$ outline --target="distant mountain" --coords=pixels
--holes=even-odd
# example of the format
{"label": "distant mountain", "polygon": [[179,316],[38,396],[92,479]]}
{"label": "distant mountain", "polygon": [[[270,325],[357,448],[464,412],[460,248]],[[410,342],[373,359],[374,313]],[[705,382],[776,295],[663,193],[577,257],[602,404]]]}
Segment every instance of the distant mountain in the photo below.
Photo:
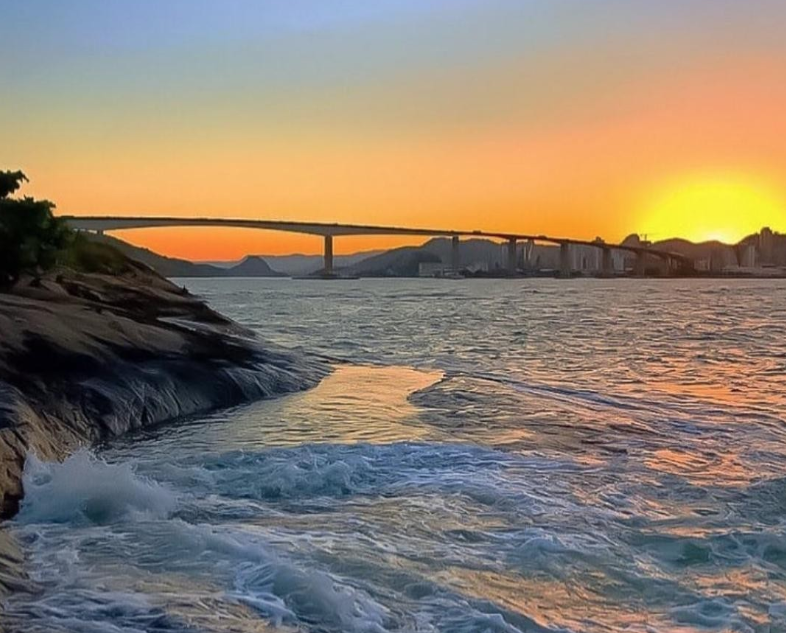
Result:
{"label": "distant mountain", "polygon": [[[323,256],[321,254],[315,255],[294,254],[290,255],[260,255],[270,266],[273,271],[293,276],[305,276],[316,272],[322,269],[324,264]],[[365,259],[383,252],[383,250],[370,250],[348,255],[334,255],[334,264],[336,268],[348,267]],[[204,262],[213,266],[226,269],[236,266],[244,260],[227,262]]]}
{"label": "distant mountain", "polygon": [[[323,269],[323,255],[249,256],[238,262],[222,262],[200,263],[160,255],[146,248],[138,247],[108,235],[91,235],[91,239],[106,242],[116,247],[130,257],[147,265],[166,277],[266,277],[310,275]],[[334,257],[334,268],[343,274],[369,277],[392,276],[397,277],[418,276],[420,263],[450,263],[452,254],[451,239],[434,238],[420,246],[409,246],[383,251],[376,250]],[[467,266],[484,261],[491,268],[502,266],[505,259],[504,246],[489,240],[470,239],[461,241],[460,257],[462,266]]]}
{"label": "distant mountain", "polygon": [[[434,238],[421,245],[402,247],[383,252],[341,269],[341,274],[372,277],[401,277],[418,276],[420,263],[437,263],[450,264],[452,257],[452,241],[446,238]],[[470,239],[461,241],[459,253],[461,268],[482,262],[492,269],[502,267],[506,256],[504,246],[490,240],[480,239]]]}
{"label": "distant mountain", "polygon": [[710,241],[699,243],[695,243],[679,238],[673,238],[656,242],[651,246],[657,249],[680,254],[689,258],[696,262],[703,260],[713,262],[713,266],[719,269],[729,266],[736,266],[740,264],[739,257],[739,246],[731,245],[716,241]]}
{"label": "distant mountain", "polygon": [[[507,246],[490,240],[476,239],[461,240],[459,252],[460,266],[465,267],[482,262],[487,264],[490,269],[505,267]],[[428,252],[438,256],[443,263],[447,264],[451,262],[452,254],[452,240],[445,238],[434,238],[425,243],[421,248]]]}
{"label": "distant mountain", "polygon": [[678,253],[693,258],[700,258],[710,252],[719,248],[723,248],[734,249],[734,247],[717,241],[711,241],[696,243],[680,238],[673,238],[652,243],[652,247],[661,250]]}
{"label": "distant mountain", "polygon": [[90,235],[90,239],[112,245],[129,257],[146,265],[165,277],[217,277],[226,276],[227,271],[208,264],[195,263],[185,260],[162,256],[148,249],[135,246],[117,238],[107,235]]}
{"label": "distant mountain", "polygon": [[112,245],[131,258],[148,266],[163,276],[168,278],[180,277],[277,277],[283,274],[273,271],[264,259],[251,256],[246,258],[239,263],[228,268],[224,268],[205,263],[196,263],[181,259],[162,256],[148,249],[135,246],[119,239],[106,235],[90,235],[91,239]]}
{"label": "distant mountain", "polygon": [[[90,238],[111,244],[129,256],[147,265],[167,277],[275,277],[284,275],[303,276],[320,272],[323,267],[323,255],[249,256],[238,262],[196,263],[180,259],[166,257],[109,236],[94,235]],[[674,238],[653,243],[652,248],[681,254],[696,262],[699,270],[714,272],[743,267],[768,266],[786,266],[786,236],[766,230],[761,233],[749,236],[735,246],[712,241],[697,244],[683,239]],[[370,251],[334,257],[334,269],[342,275],[365,277],[418,277],[420,264],[441,262],[449,267],[452,257],[452,241],[448,238],[434,238],[419,246],[409,246],[383,251]],[[468,239],[460,241],[460,268],[482,265],[490,271],[507,268],[507,245],[485,239]],[[528,247],[529,257],[526,267],[533,271],[557,270],[560,265],[560,248],[554,245],[538,244]],[[626,237],[623,243],[632,246],[646,245],[636,234]],[[523,265],[524,243],[519,246],[519,263]]]}
{"label": "distant mountain", "polygon": [[432,263],[441,261],[439,256],[430,252],[423,247],[400,247],[364,259],[356,264],[340,269],[341,274],[353,276],[378,277],[392,277],[417,276],[420,263]]}
{"label": "distant mountain", "polygon": [[239,277],[277,277],[284,276],[282,273],[275,271],[270,267],[266,260],[258,256],[248,256],[238,264],[230,268],[225,270],[226,276]]}

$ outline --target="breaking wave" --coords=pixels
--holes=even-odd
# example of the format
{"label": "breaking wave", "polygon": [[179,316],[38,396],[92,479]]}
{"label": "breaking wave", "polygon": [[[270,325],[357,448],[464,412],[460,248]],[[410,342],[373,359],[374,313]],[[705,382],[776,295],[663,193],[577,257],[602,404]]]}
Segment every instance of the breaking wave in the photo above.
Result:
{"label": "breaking wave", "polygon": [[24,498],[17,519],[21,523],[58,522],[88,522],[98,524],[109,523],[125,519],[132,515],[140,515],[153,518],[165,518],[177,507],[177,495],[160,484],[137,474],[130,463],[108,464],[86,450],[80,450],[61,463],[43,461],[31,454],[26,461],[23,477]]}

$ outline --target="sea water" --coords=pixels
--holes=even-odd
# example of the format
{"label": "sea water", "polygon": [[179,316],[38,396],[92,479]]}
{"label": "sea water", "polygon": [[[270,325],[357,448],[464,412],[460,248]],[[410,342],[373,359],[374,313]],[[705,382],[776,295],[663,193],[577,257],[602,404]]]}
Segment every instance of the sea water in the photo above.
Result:
{"label": "sea water", "polygon": [[12,630],[36,632],[293,631],[334,632],[437,631],[456,633],[786,631],[786,283],[778,281],[508,280],[370,280],[334,281],[180,280],[216,308],[273,341],[331,359],[335,371],[312,390],[144,431],[58,464],[27,460],[23,509],[9,527],[24,546],[36,592],[7,599],[5,621]]}

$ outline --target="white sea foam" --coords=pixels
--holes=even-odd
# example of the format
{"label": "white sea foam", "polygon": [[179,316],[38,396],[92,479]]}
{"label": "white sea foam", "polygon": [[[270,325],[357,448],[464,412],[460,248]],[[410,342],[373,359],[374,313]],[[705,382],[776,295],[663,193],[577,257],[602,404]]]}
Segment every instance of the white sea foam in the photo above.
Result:
{"label": "white sea foam", "polygon": [[160,484],[138,475],[130,463],[110,464],[98,459],[89,451],[81,450],[60,463],[44,462],[32,454],[27,457],[23,477],[24,497],[17,522],[28,523],[84,521],[102,524],[136,516],[157,517],[167,517],[177,506],[177,495]]}
{"label": "white sea foam", "polygon": [[234,589],[226,593],[229,599],[249,606],[276,624],[304,622],[318,622],[338,630],[362,633],[382,633],[386,610],[362,590],[352,587],[339,577],[314,568],[307,568],[302,564],[283,556],[257,534],[241,530],[218,529],[207,525],[193,525],[176,520],[172,524],[177,530],[177,546],[191,550],[191,556],[214,555],[227,562],[235,571]]}
{"label": "white sea foam", "polygon": [[338,578],[318,570],[308,570],[283,560],[275,559],[262,565],[246,564],[239,569],[236,584],[237,591],[233,594],[236,599],[256,609],[279,624],[283,622],[313,622],[339,630],[360,633],[381,633],[385,631],[384,624],[386,609],[365,593],[342,582]]}

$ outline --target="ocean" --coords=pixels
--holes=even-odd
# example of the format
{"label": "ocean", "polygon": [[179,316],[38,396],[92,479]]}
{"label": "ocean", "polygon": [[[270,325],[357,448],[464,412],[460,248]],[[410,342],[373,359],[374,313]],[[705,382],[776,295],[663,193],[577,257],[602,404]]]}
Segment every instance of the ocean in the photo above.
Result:
{"label": "ocean", "polygon": [[352,280],[330,282],[252,279],[177,280],[267,340],[330,359],[335,370],[315,389],[146,430],[56,464],[30,459],[26,467],[26,499],[10,528],[22,544],[39,593],[10,597],[6,616],[27,632],[257,632],[261,631],[510,633],[525,632],[785,632],[786,614],[786,282],[745,280]]}

